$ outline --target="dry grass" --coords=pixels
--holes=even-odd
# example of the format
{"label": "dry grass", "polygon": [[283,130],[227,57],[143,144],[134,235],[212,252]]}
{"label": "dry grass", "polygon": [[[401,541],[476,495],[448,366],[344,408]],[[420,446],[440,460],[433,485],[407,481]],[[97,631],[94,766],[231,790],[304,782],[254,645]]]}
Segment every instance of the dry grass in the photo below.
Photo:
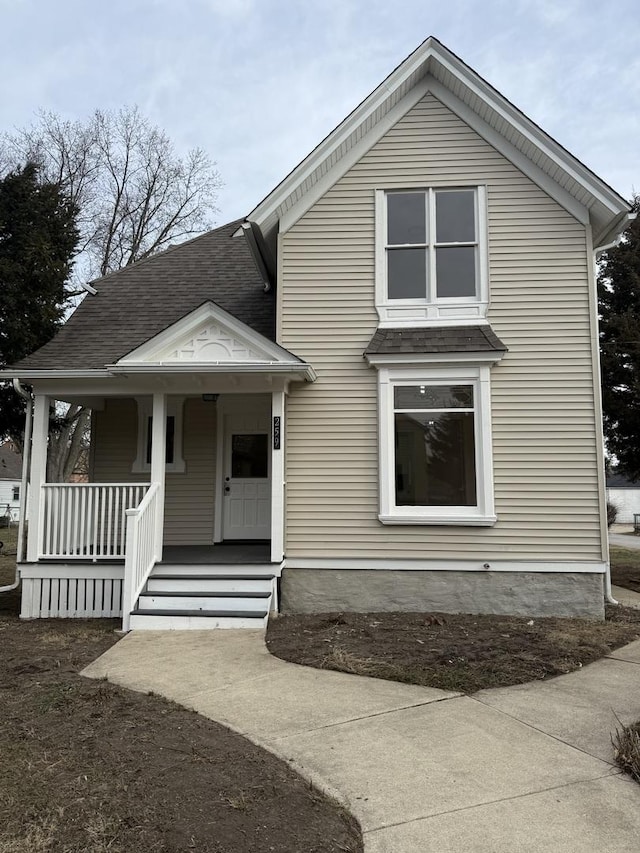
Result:
{"label": "dry grass", "polygon": [[620,767],[640,784],[640,720],[634,724],[627,726],[621,725],[616,731],[612,738],[612,742],[614,747],[615,758]]}
{"label": "dry grass", "polygon": [[0,539],[3,543],[3,547],[0,550],[0,586],[12,583],[15,577],[17,533],[17,526],[12,526],[8,528],[0,528]]}
{"label": "dry grass", "polygon": [[617,546],[610,546],[611,573],[612,583],[619,586],[632,590],[636,592],[640,592],[640,550],[635,550]]}

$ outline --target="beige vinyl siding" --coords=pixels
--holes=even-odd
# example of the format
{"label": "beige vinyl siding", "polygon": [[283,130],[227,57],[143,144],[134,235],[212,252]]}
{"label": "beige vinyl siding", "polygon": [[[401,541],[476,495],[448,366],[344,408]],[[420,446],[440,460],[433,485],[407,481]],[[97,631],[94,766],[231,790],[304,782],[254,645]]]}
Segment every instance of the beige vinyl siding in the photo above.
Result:
{"label": "beige vinyl siding", "polygon": [[133,474],[131,470],[136,457],[137,435],[137,408],[135,399],[106,398],[104,410],[93,410],[91,467],[89,478],[91,482],[148,482],[149,476],[144,474]]}
{"label": "beige vinyl siding", "polygon": [[[186,466],[186,473],[166,473],[165,545],[209,544],[213,542],[216,453],[216,406],[196,398],[188,398],[184,403],[183,426],[183,454]],[[104,411],[94,412],[93,442],[94,444],[92,482],[147,482],[149,473],[132,473],[131,469],[136,456],[137,438],[137,406],[133,399],[107,399]]]}
{"label": "beige vinyl siding", "polygon": [[[586,229],[433,96],[427,96],[401,120],[285,234],[280,245],[282,344],[313,365],[319,377],[315,384],[293,387],[288,402],[286,556],[456,559],[601,560],[587,265]],[[490,323],[510,351],[492,370],[492,431],[497,524],[491,528],[410,526],[382,526],[378,521],[377,374],[361,356],[378,323],[374,302],[374,190],[395,187],[426,187],[441,184],[465,186],[487,185],[490,280]]]}

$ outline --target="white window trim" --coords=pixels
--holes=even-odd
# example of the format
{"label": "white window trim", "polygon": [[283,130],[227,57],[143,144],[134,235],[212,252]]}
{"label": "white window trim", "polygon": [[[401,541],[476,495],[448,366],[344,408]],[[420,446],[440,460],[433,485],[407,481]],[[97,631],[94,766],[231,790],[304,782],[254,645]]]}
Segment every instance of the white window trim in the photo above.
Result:
{"label": "white window trim", "polygon": [[[490,366],[486,364],[454,367],[403,367],[395,368],[379,367],[378,373],[379,437],[379,477],[380,511],[378,518],[384,524],[491,526],[497,521],[494,503],[490,399]],[[394,386],[404,384],[445,384],[452,383],[473,385],[475,407],[474,430],[476,457],[476,481],[477,505],[472,507],[427,507],[395,506],[395,455]]]}
{"label": "white window trim", "polygon": [[[166,473],[186,473],[186,466],[183,456],[183,413],[185,397],[177,396],[168,396],[167,401],[167,417],[174,416],[174,451],[172,463],[166,463],[165,467]],[[132,466],[132,473],[146,473],[151,471],[151,465],[146,462],[147,454],[147,430],[148,418],[152,416],[152,399],[148,397],[136,398],[138,414],[137,439],[136,457]]]}
{"label": "white window trim", "polygon": [[[477,324],[486,318],[489,299],[487,203],[486,185],[449,185],[439,184],[426,187],[412,187],[404,186],[390,187],[375,190],[375,295],[380,327],[416,327],[440,324],[458,325],[466,323]],[[387,289],[387,194],[400,191],[429,193],[429,215],[434,217],[435,199],[435,190],[471,190],[475,191],[478,256],[478,294],[473,298],[464,297],[425,299],[389,299]],[[434,287],[435,252],[430,252],[430,286]]]}

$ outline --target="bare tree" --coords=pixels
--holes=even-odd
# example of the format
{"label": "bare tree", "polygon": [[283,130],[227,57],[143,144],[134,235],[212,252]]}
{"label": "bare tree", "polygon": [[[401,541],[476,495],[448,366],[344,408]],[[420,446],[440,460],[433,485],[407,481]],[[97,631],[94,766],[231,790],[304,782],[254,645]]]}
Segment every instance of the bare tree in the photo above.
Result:
{"label": "bare tree", "polygon": [[2,158],[8,166],[27,161],[39,163],[43,179],[59,183],[79,210],[78,225],[81,235],[80,249],[75,268],[77,276],[87,281],[119,269],[210,227],[221,179],[208,155],[202,149],[193,149],[180,158],[166,133],[146,119],[136,107],[125,107],[116,112],[98,110],[86,121],[67,121],[55,113],[42,111],[33,125],[4,136]]}
{"label": "bare tree", "polygon": [[[59,184],[78,210],[76,222],[80,235],[79,249],[68,291],[74,306],[84,291],[81,284],[117,270],[209,228],[221,180],[208,155],[200,149],[192,149],[183,158],[177,154],[167,134],[144,117],[136,107],[125,107],[117,111],[96,110],[86,121],[69,121],[52,112],[42,111],[31,126],[4,135],[0,140],[0,174],[26,162],[38,163],[41,180]],[[70,407],[61,413],[60,426],[51,432],[49,446],[51,480],[67,480],[76,467],[88,431],[89,415],[87,410]]]}
{"label": "bare tree", "polygon": [[56,417],[50,421],[51,425],[47,461],[47,481],[52,482],[67,482],[72,479],[72,475],[87,475],[86,460],[90,435],[90,410],[76,405],[68,405]]}

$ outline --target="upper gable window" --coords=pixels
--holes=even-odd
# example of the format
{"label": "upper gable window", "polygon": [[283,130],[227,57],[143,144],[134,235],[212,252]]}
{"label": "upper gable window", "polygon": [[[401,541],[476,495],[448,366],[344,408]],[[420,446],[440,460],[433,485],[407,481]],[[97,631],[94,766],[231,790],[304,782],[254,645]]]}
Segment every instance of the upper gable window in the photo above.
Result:
{"label": "upper gable window", "polygon": [[415,324],[421,320],[472,318],[482,317],[486,313],[487,293],[486,270],[486,229],[483,186],[410,190],[377,191],[377,305],[381,320],[389,325]]}

